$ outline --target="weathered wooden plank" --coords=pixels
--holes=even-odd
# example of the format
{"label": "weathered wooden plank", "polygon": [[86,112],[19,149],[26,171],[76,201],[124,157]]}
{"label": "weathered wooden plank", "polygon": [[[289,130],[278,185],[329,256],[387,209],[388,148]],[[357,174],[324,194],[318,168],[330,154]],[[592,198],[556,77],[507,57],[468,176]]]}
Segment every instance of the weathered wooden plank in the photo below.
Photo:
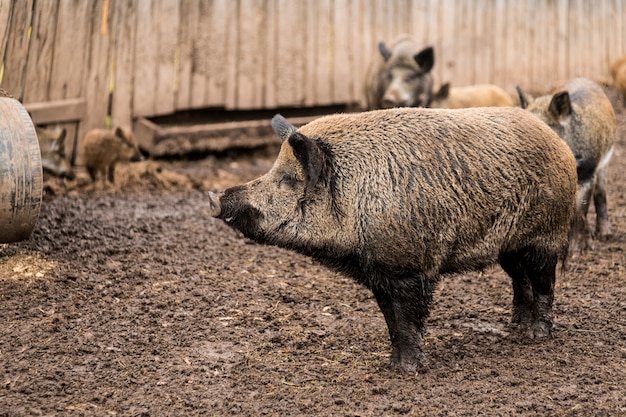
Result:
{"label": "weathered wooden plank", "polygon": [[178,0],[162,0],[153,2],[153,7],[158,9],[158,24],[157,31],[154,35],[158,38],[156,62],[157,67],[156,82],[156,94],[154,106],[154,114],[159,115],[172,113],[175,109],[175,93],[177,86],[177,60],[176,55],[177,51],[180,17],[180,6]]}
{"label": "weathered wooden plank", "polygon": [[470,84],[487,83],[491,78],[491,41],[492,37],[491,28],[487,7],[484,0],[475,0],[474,7],[474,26],[470,28],[473,40],[472,47],[474,52],[472,55],[474,72],[470,78]]}
{"label": "weathered wooden plank", "polygon": [[11,14],[13,7],[13,2],[5,1],[0,1],[0,85],[2,85],[2,70],[4,67],[4,62],[5,52],[7,48],[7,41],[9,37],[10,30]]}
{"label": "weathered wooden plank", "polygon": [[240,39],[239,26],[237,25],[240,9],[240,2],[228,2],[225,16],[230,16],[228,21],[232,23],[225,26],[226,28],[224,43],[226,47],[225,52],[226,74],[226,82],[224,92],[225,96],[224,101],[226,109],[237,109],[239,63],[240,59],[239,50],[239,37]]}
{"label": "weathered wooden plank", "polygon": [[[202,46],[198,52],[206,55],[205,75],[207,79],[205,94],[205,103],[209,106],[225,106],[232,109],[234,101],[233,83],[236,79],[233,67],[236,63],[236,26],[231,23],[235,21],[237,2],[228,0],[211,0],[209,27],[207,29],[209,34],[208,43]],[[231,88],[230,92],[226,90],[229,86]],[[206,26],[206,21],[200,23]]]}
{"label": "weathered wooden plank", "polygon": [[[232,148],[250,148],[272,144],[279,144],[278,139],[273,131],[269,120],[255,120],[221,123],[201,124],[189,126],[161,126],[145,118],[139,118],[135,123],[133,128],[134,134],[141,148],[149,152],[151,156],[176,155],[181,155],[193,152],[219,152]],[[311,116],[309,117],[296,117],[290,118],[290,123],[299,126],[309,122],[319,116]]]}
{"label": "weathered wooden plank", "polygon": [[[557,79],[567,79],[569,75],[568,65],[569,59],[568,37],[569,29],[569,20],[568,16],[569,8],[567,0],[562,0],[556,4],[555,10],[556,14],[556,31],[557,35],[556,46],[556,51],[554,59],[556,66],[555,70],[552,75]],[[544,84],[547,80],[543,80]]]}
{"label": "weathered wooden plank", "polygon": [[176,109],[186,109],[191,108],[192,72],[193,43],[195,34],[193,24],[197,21],[198,1],[192,0],[180,0],[179,24],[178,41],[175,52],[175,86],[174,84],[175,105]]}
{"label": "weathered wooden plank", "polygon": [[456,25],[457,16],[455,10],[455,0],[442,0],[441,5],[440,19],[441,33],[441,46],[439,51],[435,50],[435,68],[438,68],[437,72],[438,76],[438,82],[435,88],[438,88],[440,84],[448,82],[457,83],[456,75],[459,70],[456,51],[456,44],[453,40],[457,38],[458,33]]}
{"label": "weathered wooden plank", "polygon": [[511,93],[515,87],[508,85],[506,65],[507,55],[506,42],[505,42],[507,30],[506,19],[505,21],[507,4],[506,0],[495,0],[492,4],[492,11],[493,15],[492,20],[493,51],[492,62],[493,73],[489,82],[499,86]]}
{"label": "weathered wooden plank", "polygon": [[[351,0],[348,13],[352,21],[352,29],[351,34],[350,47],[352,54],[352,72],[348,75],[351,79],[351,87],[350,92],[351,100],[353,105],[359,105],[364,101],[363,90],[363,82],[368,65],[365,56],[364,43],[368,37],[369,29],[362,18],[361,9],[363,5],[360,0]],[[307,68],[307,75],[311,73],[311,68]]]}
{"label": "weathered wooden plank", "polygon": [[86,111],[86,101],[82,98],[76,98],[64,100],[54,101],[34,102],[23,104],[35,124],[45,124],[66,122],[81,121],[85,115]]}
{"label": "weathered wooden plank", "polygon": [[[263,103],[264,61],[264,54],[258,52],[263,50],[267,33],[266,17],[263,0],[249,0],[239,9],[238,24],[238,39],[237,58],[235,64],[237,69],[236,78],[236,93],[235,108],[242,109],[261,108]],[[304,48],[301,53],[305,53]]]}
{"label": "weathered wooden plank", "polygon": [[33,0],[13,3],[8,30],[9,34],[4,56],[4,66],[2,82],[2,88],[9,92],[15,99],[22,100],[24,92],[25,72],[27,66],[30,37],[30,28],[32,17]]}
{"label": "weathered wooden plank", "polygon": [[584,14],[583,5],[583,0],[569,0],[569,9],[568,52],[569,60],[568,65],[569,67],[568,78],[583,76],[585,72],[584,63],[585,56],[581,53],[581,49],[585,43],[585,37],[589,35],[580,33],[584,25],[582,21]]}
{"label": "weathered wooden plank", "polygon": [[49,91],[49,87],[54,49],[58,3],[51,1],[46,2],[36,2],[33,17],[32,31],[29,46],[29,51],[28,64],[26,68],[25,85],[23,99],[24,103],[48,100]]}
{"label": "weathered wooden plank", "polygon": [[187,20],[190,27],[191,45],[190,57],[191,63],[191,82],[189,94],[190,108],[200,108],[210,105],[207,99],[209,62],[209,50],[217,46],[210,43],[211,24],[206,23],[210,22],[212,2],[209,0],[200,0],[196,1],[192,0],[193,7]]}
{"label": "weathered wooden plank", "polygon": [[333,40],[332,57],[333,69],[332,67],[333,81],[333,103],[348,103],[354,101],[351,94],[354,70],[353,67],[353,48],[351,44],[352,21],[348,13],[349,9],[349,0],[335,0],[332,25],[334,38]]}
{"label": "weathered wooden plank", "polygon": [[318,105],[326,105],[332,103],[333,97],[334,80],[333,75],[332,35],[331,31],[332,19],[332,3],[328,0],[320,0],[314,3],[317,5],[316,34],[315,55],[317,64],[315,68],[316,101]]}
{"label": "weathered wooden plank", "polygon": [[137,0],[116,0],[111,6],[113,17],[110,29],[111,34],[114,38],[111,45],[112,75],[112,81],[111,125],[116,126],[130,127],[132,123],[133,111],[133,82],[135,61],[134,60],[135,54],[137,7]]}
{"label": "weathered wooden plank", "polygon": [[[265,108],[273,108],[277,107],[277,100],[276,93],[278,80],[276,76],[278,67],[283,61],[279,58],[282,56],[276,48],[277,42],[277,36],[278,32],[276,28],[281,23],[277,20],[276,5],[276,0],[266,0],[265,7],[266,22],[267,28],[264,43],[262,50],[265,57],[263,67],[264,85],[263,104]],[[311,101],[312,106],[316,101]],[[308,57],[311,52],[307,51]]]}
{"label": "weathered wooden plank", "polygon": [[150,0],[138,0],[136,18],[136,26],[135,67],[133,93],[133,113],[137,116],[151,115],[155,114],[155,105],[157,94],[158,48],[158,9],[154,6],[154,2]]}
{"label": "weathered wooden plank", "polygon": [[92,21],[93,2],[76,2],[69,0],[60,0],[57,19],[57,27],[55,35],[54,55],[51,74],[49,99],[54,100],[81,97],[87,80],[85,76],[88,64],[88,56],[91,46],[91,26],[96,23]]}
{"label": "weathered wooden plank", "polygon": [[82,155],[78,152],[81,148],[79,144],[87,131],[94,127],[102,128],[106,127],[110,95],[111,77],[113,76],[111,72],[110,59],[111,34],[109,28],[111,20],[111,12],[110,3],[105,2],[95,2],[89,12],[90,23],[87,36],[88,42],[84,43],[89,47],[85,57],[85,62],[83,86],[83,93],[86,103],[86,112],[81,123],[78,127],[77,151],[73,151],[73,155],[77,155],[77,161],[82,164]]}
{"label": "weathered wooden plank", "polygon": [[[301,3],[288,0],[277,0],[277,12],[279,24],[277,28],[278,32],[277,47],[279,63],[276,75],[280,80],[276,94],[278,106],[294,106],[301,105],[304,101],[304,78],[305,61],[302,49],[305,44],[304,38],[306,31],[302,24],[306,10]],[[331,47],[328,51],[330,58],[330,70],[331,80],[333,67],[332,60],[333,56]],[[329,26],[327,30],[333,31],[332,18],[328,20]]]}

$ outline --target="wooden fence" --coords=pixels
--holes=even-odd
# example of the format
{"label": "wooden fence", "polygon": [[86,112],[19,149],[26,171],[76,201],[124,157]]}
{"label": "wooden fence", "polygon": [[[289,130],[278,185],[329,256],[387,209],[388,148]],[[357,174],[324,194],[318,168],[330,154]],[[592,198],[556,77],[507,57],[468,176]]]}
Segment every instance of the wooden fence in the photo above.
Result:
{"label": "wooden fence", "polygon": [[500,85],[513,94],[516,83],[531,91],[543,89],[557,80],[580,76],[605,81],[609,62],[626,52],[626,0],[116,0],[0,0],[0,86],[22,101],[38,123],[67,123],[79,139],[87,129],[104,126],[108,115],[114,124],[130,126],[136,118],[168,114],[191,109],[214,108],[233,110],[353,104],[363,101],[362,83],[379,40],[390,41],[400,33],[412,33],[426,45],[434,45],[436,58],[434,73],[436,84],[448,81],[457,86],[486,82]]}

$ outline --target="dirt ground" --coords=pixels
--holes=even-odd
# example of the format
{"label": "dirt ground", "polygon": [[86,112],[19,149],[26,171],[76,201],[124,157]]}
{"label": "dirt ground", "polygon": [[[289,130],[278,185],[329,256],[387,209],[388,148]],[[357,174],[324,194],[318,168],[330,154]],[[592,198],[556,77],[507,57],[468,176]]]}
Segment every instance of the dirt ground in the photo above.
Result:
{"label": "dirt ground", "polygon": [[497,267],[476,273],[444,277],[438,288],[426,332],[427,369],[411,378],[387,369],[390,347],[385,322],[372,296],[366,289],[307,258],[285,250],[253,244],[218,220],[206,216],[206,191],[228,187],[256,177],[270,169],[278,148],[175,161],[149,161],[120,167],[115,188],[92,187],[81,175],[76,182],[47,179],[39,221],[29,240],[0,247],[0,416],[230,416],[393,416],[528,415],[549,416],[626,416],[626,139],[624,113],[620,112],[621,127],[610,170],[609,211],[616,235],[607,242],[596,242],[595,250],[571,261],[567,270],[558,274],[555,304],[555,338],[536,342],[520,338],[509,326],[512,295],[509,278]]}

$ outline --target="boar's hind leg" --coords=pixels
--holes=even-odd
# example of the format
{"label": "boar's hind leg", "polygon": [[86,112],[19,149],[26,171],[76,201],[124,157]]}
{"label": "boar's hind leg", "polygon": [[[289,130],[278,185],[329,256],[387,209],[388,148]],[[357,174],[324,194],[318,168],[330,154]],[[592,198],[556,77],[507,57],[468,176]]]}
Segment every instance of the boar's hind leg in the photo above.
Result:
{"label": "boar's hind leg", "polygon": [[612,232],[611,229],[611,225],[608,216],[606,190],[605,192],[606,182],[606,171],[605,167],[603,167],[597,171],[596,182],[593,195],[596,214],[596,237],[601,240],[605,240],[611,237]]}
{"label": "boar's hind leg", "polygon": [[398,369],[408,374],[413,374],[424,364],[426,360],[423,350],[424,322],[428,314],[428,310],[434,289],[434,285],[428,279],[420,280],[417,284],[413,280],[405,281],[389,279],[389,281],[396,285],[392,288],[374,288],[373,292],[386,321],[392,346],[392,354],[390,360],[390,367]]}
{"label": "boar's hind leg", "polygon": [[533,247],[527,247],[516,251],[505,253],[500,256],[500,264],[507,274],[512,278],[513,292],[513,313],[512,322],[528,325],[528,335],[532,338],[546,337],[551,335],[553,325],[552,312],[556,267],[558,260],[556,252],[550,252]]}

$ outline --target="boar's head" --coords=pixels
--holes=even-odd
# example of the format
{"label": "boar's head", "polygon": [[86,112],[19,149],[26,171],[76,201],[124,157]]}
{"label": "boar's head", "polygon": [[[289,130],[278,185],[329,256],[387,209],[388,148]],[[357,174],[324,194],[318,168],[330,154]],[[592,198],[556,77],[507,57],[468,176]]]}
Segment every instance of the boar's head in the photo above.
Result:
{"label": "boar's head", "polygon": [[337,229],[336,218],[342,214],[334,202],[334,186],[331,169],[332,156],[329,146],[320,138],[311,138],[302,134],[282,116],[276,115],[272,120],[272,127],[282,141],[281,150],[271,170],[259,178],[242,185],[227,189],[219,196],[210,194],[210,202],[213,216],[222,219],[232,227],[240,231],[247,237],[261,243],[277,245],[311,254],[315,252],[314,246],[323,246],[324,234]]}
{"label": "boar's head", "polygon": [[400,50],[395,52],[386,47],[385,43],[379,42],[379,51],[385,61],[381,75],[381,84],[384,88],[382,103],[382,108],[403,107],[428,107],[432,98],[432,77],[430,73],[434,65],[434,51],[432,47],[428,47],[416,53],[411,53],[400,48]]}

